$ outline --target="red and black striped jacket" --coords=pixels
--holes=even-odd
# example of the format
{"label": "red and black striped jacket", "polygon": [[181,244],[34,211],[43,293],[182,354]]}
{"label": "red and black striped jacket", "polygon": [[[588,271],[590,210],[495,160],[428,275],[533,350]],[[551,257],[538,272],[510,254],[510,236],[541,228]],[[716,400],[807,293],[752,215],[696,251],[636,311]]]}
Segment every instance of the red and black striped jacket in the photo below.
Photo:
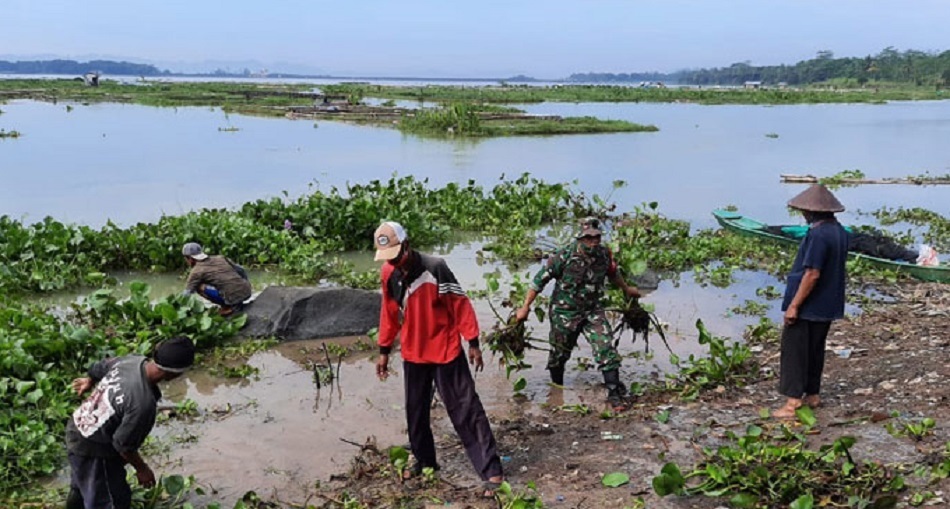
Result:
{"label": "red and black striped jacket", "polygon": [[432,364],[446,364],[456,359],[461,350],[461,340],[478,340],[479,329],[473,306],[452,272],[442,258],[410,251],[409,258],[400,269],[386,262],[382,267],[382,301],[378,340],[381,353],[388,354],[397,335],[400,335],[401,353],[404,360],[415,363]]}

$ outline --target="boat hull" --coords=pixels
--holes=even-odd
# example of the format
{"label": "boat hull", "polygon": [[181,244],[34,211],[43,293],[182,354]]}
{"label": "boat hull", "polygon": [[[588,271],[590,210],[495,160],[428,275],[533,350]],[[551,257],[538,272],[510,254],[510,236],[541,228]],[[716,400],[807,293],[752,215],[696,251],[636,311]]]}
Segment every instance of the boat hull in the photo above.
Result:
{"label": "boat hull", "polygon": [[[787,244],[798,244],[799,240],[772,233],[766,230],[767,225],[736,212],[720,209],[712,211],[714,216],[719,224],[728,231],[745,236]],[[946,283],[950,282],[950,266],[922,266],[911,263],[886,259],[852,251],[848,253],[851,258],[863,260],[875,266],[903,273],[923,281]]]}

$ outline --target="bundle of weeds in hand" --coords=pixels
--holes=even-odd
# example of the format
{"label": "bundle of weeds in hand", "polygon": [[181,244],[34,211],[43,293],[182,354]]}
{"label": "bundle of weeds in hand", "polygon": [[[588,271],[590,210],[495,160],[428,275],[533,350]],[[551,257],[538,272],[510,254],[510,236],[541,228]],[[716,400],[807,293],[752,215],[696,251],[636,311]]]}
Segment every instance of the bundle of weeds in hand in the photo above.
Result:
{"label": "bundle of weeds in hand", "polygon": [[496,323],[491,332],[487,335],[486,342],[491,351],[501,355],[499,362],[506,367],[506,377],[513,371],[531,367],[524,362],[524,350],[531,348],[524,321],[518,321],[513,315],[504,323]]}
{"label": "bundle of weeds in hand", "polygon": [[651,328],[655,330],[662,340],[668,351],[672,352],[666,339],[663,327],[654,313],[648,311],[642,307],[637,299],[627,299],[623,307],[609,310],[619,313],[620,317],[617,324],[613,329],[612,335],[615,339],[615,344],[618,344],[620,339],[625,331],[629,330],[633,332],[633,341],[636,342],[638,335],[642,335],[645,343],[645,351],[649,353],[649,335]]}

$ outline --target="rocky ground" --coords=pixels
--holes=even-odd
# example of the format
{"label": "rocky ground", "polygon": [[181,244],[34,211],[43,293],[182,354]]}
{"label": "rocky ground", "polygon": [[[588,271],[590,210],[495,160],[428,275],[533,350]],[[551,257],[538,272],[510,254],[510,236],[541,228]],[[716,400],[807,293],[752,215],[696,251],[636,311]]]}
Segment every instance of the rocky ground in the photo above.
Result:
{"label": "rocky ground", "polygon": [[[777,409],[783,401],[776,393],[774,375],[778,370],[778,345],[772,342],[756,353],[760,366],[755,381],[741,388],[721,387],[705,392],[695,401],[683,402],[671,394],[649,394],[638,399],[632,409],[616,417],[603,419],[598,405],[590,404],[594,411],[585,415],[548,405],[539,411],[536,405],[515,405],[511,415],[494,419],[493,425],[514,494],[536,495],[543,507],[564,508],[631,507],[666,508],[711,508],[729,505],[727,500],[699,496],[659,498],[650,483],[667,461],[675,461],[686,471],[702,458],[702,447],[724,444],[729,430],[740,435],[752,423],[769,431],[783,424],[762,416],[763,409]],[[856,462],[873,461],[885,465],[889,472],[903,472],[909,487],[898,495],[898,507],[919,501],[926,506],[950,507],[950,479],[933,479],[923,471],[950,457],[950,385],[950,285],[903,283],[884,290],[885,301],[865,305],[863,314],[834,324],[829,338],[822,407],[815,411],[818,423],[808,434],[809,447],[817,448],[847,434],[858,439],[851,452]],[[442,469],[438,479],[418,479],[402,482],[389,464],[388,456],[369,442],[354,459],[352,469],[325,484],[309,503],[324,507],[361,507],[351,501],[360,500],[364,507],[542,507],[510,503],[517,497],[506,497],[501,501],[480,499],[476,478],[442,410],[434,411]],[[890,434],[887,425],[900,432],[906,423],[917,423],[924,417],[934,418],[936,426],[919,440],[905,434]],[[624,472],[630,476],[630,483],[612,489],[601,485],[602,476],[611,472]],[[591,402],[604,390],[591,388]],[[803,430],[801,423],[793,423],[791,430]]]}

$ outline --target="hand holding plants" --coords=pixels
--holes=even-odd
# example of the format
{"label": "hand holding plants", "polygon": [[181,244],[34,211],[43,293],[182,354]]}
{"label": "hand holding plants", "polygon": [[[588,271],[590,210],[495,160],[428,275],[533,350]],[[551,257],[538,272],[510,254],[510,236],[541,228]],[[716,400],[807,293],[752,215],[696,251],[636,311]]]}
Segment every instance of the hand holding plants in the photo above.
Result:
{"label": "hand holding plants", "polygon": [[150,467],[143,464],[141,468],[136,469],[136,475],[138,483],[143,487],[148,488],[152,488],[155,484],[155,476],[153,472]]}
{"label": "hand holding plants", "polygon": [[75,391],[77,395],[81,396],[87,391],[91,389],[94,385],[92,379],[87,377],[83,377],[81,378],[77,378],[73,380],[71,385],[73,390]]}
{"label": "hand holding plants", "polygon": [[515,317],[518,322],[521,322],[526,320],[528,316],[530,311],[528,306],[522,306],[516,310]]}
{"label": "hand holding plants", "polygon": [[642,295],[636,287],[628,285],[624,290],[625,295],[629,298],[639,299]]}

